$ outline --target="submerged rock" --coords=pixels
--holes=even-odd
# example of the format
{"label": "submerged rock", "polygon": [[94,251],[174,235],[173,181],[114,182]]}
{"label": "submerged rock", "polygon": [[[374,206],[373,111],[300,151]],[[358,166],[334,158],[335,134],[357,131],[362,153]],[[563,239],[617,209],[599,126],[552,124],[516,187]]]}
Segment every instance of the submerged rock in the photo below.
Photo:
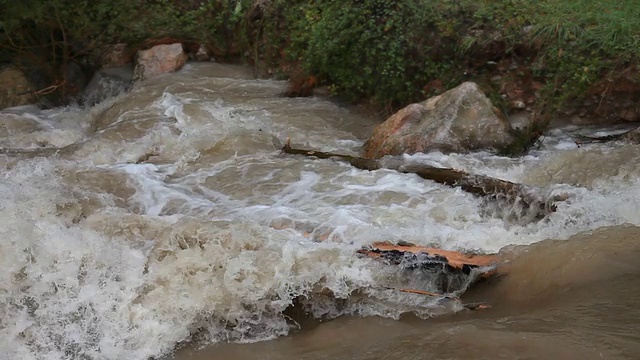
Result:
{"label": "submerged rock", "polygon": [[636,144],[640,144],[640,127],[630,132],[625,134],[624,138],[629,141]]}
{"label": "submerged rock", "polygon": [[425,152],[435,150],[446,152],[466,152],[472,150],[501,148],[512,142],[511,125],[501,112],[494,106],[474,82],[466,82],[453,89],[420,103],[412,104],[400,110],[376,128],[372,136],[364,145],[365,157],[374,158],[405,153]]}
{"label": "submerged rock", "polygon": [[125,67],[113,68],[105,68],[96,72],[91,80],[82,93],[81,100],[86,104],[93,105],[102,101],[107,98],[115,96],[128,90],[132,82],[133,73],[133,69],[130,65]]}
{"label": "submerged rock", "polygon": [[23,72],[16,68],[12,67],[6,67],[0,70],[0,109],[33,103],[37,101],[32,85]]}
{"label": "submerged rock", "polygon": [[167,45],[157,45],[149,49],[138,52],[136,64],[134,72],[134,79],[139,80],[143,80],[151,78],[161,74],[175,71],[179,69],[186,63],[188,56],[185,52],[181,43],[175,43]]}

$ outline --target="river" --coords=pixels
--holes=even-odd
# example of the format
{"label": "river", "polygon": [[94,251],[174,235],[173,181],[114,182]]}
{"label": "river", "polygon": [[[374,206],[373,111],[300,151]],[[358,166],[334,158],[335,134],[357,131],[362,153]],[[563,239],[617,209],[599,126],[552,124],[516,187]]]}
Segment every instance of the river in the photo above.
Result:
{"label": "river", "polygon": [[[530,185],[544,196],[567,195],[556,211],[538,222],[518,218],[516,210],[500,208],[465,192],[389,170],[363,171],[342,163],[280,154],[281,142],[290,136],[293,146],[356,155],[378,120],[321,98],[282,98],[286,82],[253,79],[245,68],[215,64],[189,64],[181,70],[143,83],[130,92],[89,107],[72,106],[48,110],[26,107],[0,111],[0,266],[0,359],[198,359],[638,359],[640,353],[640,147],[621,143],[575,145],[570,136],[575,131],[595,133],[604,129],[579,129],[568,126],[551,131],[541,146],[522,158],[510,159],[483,152],[447,155],[435,153],[406,156],[404,160],[460,169]],[[428,290],[434,284],[428,279],[410,279],[396,267],[353,255],[360,248],[378,240],[405,241],[447,249],[483,253],[501,253],[504,276],[475,285],[461,296],[465,302],[484,301],[492,308],[469,312],[458,302],[393,291],[382,285],[404,280]]]}

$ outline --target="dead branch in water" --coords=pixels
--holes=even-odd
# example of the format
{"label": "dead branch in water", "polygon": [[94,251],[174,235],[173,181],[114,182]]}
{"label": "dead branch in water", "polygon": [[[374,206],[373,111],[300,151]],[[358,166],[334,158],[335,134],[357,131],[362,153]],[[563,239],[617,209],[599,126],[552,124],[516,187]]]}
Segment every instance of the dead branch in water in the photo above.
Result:
{"label": "dead branch in water", "polygon": [[[449,251],[430,247],[418,246],[411,244],[401,244],[395,245],[388,242],[375,242],[370,247],[359,250],[358,253],[374,258],[382,258],[392,263],[399,263],[403,257],[409,254],[422,256],[421,262],[436,265],[443,265],[453,270],[460,271],[466,274],[470,273],[472,269],[476,268],[491,267],[497,264],[497,260],[495,255],[482,255],[466,254],[455,251]],[[488,276],[493,274],[490,270],[482,273]]]}
{"label": "dead branch in water", "polygon": [[[453,278],[466,279],[463,283],[468,281],[467,285],[472,285],[478,278],[488,278],[498,274],[497,267],[500,261],[496,254],[480,255],[414,245],[406,242],[395,244],[388,242],[375,242],[358,250],[356,254],[383,261],[389,265],[397,266],[406,270],[426,270]],[[455,293],[447,292],[448,286],[441,288],[438,292],[409,288],[384,286],[383,288],[389,290],[432,297],[460,302],[463,307],[471,310],[486,309],[491,307],[483,303],[464,303]],[[297,224],[293,222],[277,222],[270,225],[274,229],[281,230],[288,229],[300,231],[302,236],[311,239],[313,231],[303,224]],[[329,233],[325,232],[324,236],[319,241],[326,241]],[[461,289],[453,289],[457,292]]]}
{"label": "dead branch in water", "polygon": [[602,143],[623,140],[628,136],[628,134],[639,129],[640,127],[634,128],[620,133],[609,135],[601,136],[574,135],[576,145],[580,146],[584,144],[591,143]]}
{"label": "dead branch in water", "polygon": [[[346,162],[357,168],[365,170],[391,169],[403,173],[413,173],[425,179],[430,180],[453,187],[458,187],[467,192],[482,196],[499,196],[508,200],[522,204],[524,209],[535,211],[535,218],[542,218],[551,212],[556,212],[556,206],[531,191],[524,185],[482,175],[474,175],[463,171],[446,168],[439,168],[424,164],[406,164],[402,161],[387,161],[383,159],[371,159],[311,150],[298,149],[290,147],[290,139],[288,139],[281,151],[287,154],[300,155],[322,159],[333,159]],[[562,199],[553,199],[557,201]]]}
{"label": "dead branch in water", "polygon": [[39,90],[30,90],[21,92],[15,95],[23,95],[32,94],[38,96],[48,95],[54,92],[59,88],[65,85],[65,81],[64,80],[60,80],[47,87]]}
{"label": "dead branch in water", "polygon": [[[444,275],[466,279],[462,284],[466,283],[465,287],[474,283],[480,278],[488,278],[496,275],[499,260],[496,255],[483,255],[467,254],[455,251],[450,251],[404,243],[393,244],[388,242],[376,242],[359,250],[358,254],[384,261],[388,264],[402,267],[411,270],[428,269]],[[390,290],[446,299],[461,302],[461,300],[455,293],[465,288],[453,289],[454,293],[446,286],[439,290],[443,292],[435,292],[418,289],[386,287]],[[473,304],[461,304],[466,308],[471,310],[484,309],[491,307],[483,303],[475,303]]]}
{"label": "dead branch in water", "polygon": [[441,298],[460,302],[462,306],[466,309],[471,310],[482,310],[491,308],[491,306],[484,303],[462,303],[462,300],[460,298],[451,296],[444,294],[435,293],[423,290],[415,289],[399,288],[395,288],[387,287],[387,289],[401,292],[414,294]]}

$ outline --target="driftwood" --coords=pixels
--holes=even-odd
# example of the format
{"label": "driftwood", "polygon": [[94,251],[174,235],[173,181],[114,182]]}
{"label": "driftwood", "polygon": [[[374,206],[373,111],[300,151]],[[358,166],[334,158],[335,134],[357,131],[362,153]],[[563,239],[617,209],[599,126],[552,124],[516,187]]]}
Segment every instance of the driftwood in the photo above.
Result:
{"label": "driftwood", "polygon": [[[465,191],[476,195],[498,197],[521,204],[524,210],[534,212],[535,218],[542,218],[551,212],[556,212],[556,206],[542,197],[536,194],[527,187],[523,185],[482,175],[474,175],[463,171],[446,168],[440,168],[424,164],[406,164],[400,159],[373,159],[309,150],[291,148],[289,138],[282,149],[285,154],[301,155],[323,159],[333,159],[346,162],[357,168],[365,170],[391,169],[403,173],[413,173],[425,179],[434,181],[438,183],[460,188]],[[557,201],[562,199],[553,199]]]}
{"label": "driftwood", "polygon": [[640,128],[634,128],[620,133],[609,135],[601,136],[574,135],[576,145],[581,146],[579,145],[590,143],[602,143],[614,141],[623,140],[632,132],[637,130]]}
{"label": "driftwood", "polygon": [[[376,242],[358,251],[359,255],[381,260],[390,265],[395,265],[407,270],[427,271],[432,274],[440,275],[446,281],[434,284],[439,288],[438,292],[404,288],[386,288],[396,291],[440,298],[448,300],[460,301],[457,295],[476,280],[497,275],[498,257],[494,255],[477,255],[426,247],[405,243],[394,244],[387,242]],[[288,139],[282,150],[285,154],[300,155],[322,159],[333,159],[346,162],[357,168],[365,170],[391,169],[403,173],[413,173],[423,178],[454,187],[458,187],[467,192],[481,196],[501,198],[520,203],[524,209],[533,211],[538,219],[556,211],[556,207],[523,185],[486,176],[470,174],[466,172],[447,168],[439,168],[422,164],[405,164],[400,158],[372,159],[325,152],[292,148]],[[473,310],[490,308],[481,302],[472,304],[462,304],[465,308]],[[550,201],[567,200],[563,197],[556,197]],[[305,231],[304,236],[311,236],[311,232]]]}
{"label": "driftwood", "polygon": [[[495,255],[490,255],[466,254],[461,252],[441,249],[430,247],[420,246],[405,242],[400,242],[397,244],[383,241],[379,241],[357,251],[357,253],[363,255],[373,258],[383,259],[388,262],[397,265],[401,263],[404,257],[408,255],[417,255],[422,257],[417,263],[419,265],[428,265],[443,266],[450,270],[459,271],[467,275],[474,269],[478,269],[484,277],[493,275],[493,268],[499,261]],[[314,230],[304,227],[311,227],[312,225],[304,226],[307,224],[297,224],[293,222],[286,223],[274,223],[269,226],[277,230],[291,229],[299,232],[306,238],[312,238]],[[319,238],[314,238],[315,241],[323,241],[327,240],[331,231],[328,229],[320,233],[322,234]]]}
{"label": "driftwood", "polygon": [[[494,255],[484,255],[466,254],[459,252],[421,246],[405,243],[394,244],[387,242],[376,242],[358,251],[359,254],[372,258],[382,260],[391,265],[400,266],[408,270],[425,270],[445,276],[449,280],[458,278],[458,286],[462,285],[463,288],[451,289],[446,284],[437,292],[416,289],[398,288],[389,288],[387,289],[403,292],[462,302],[454,293],[461,291],[479,278],[487,278],[497,274],[498,258]],[[484,309],[491,307],[482,303],[473,303],[471,304],[462,304],[465,308],[473,310]]]}
{"label": "driftwood", "polygon": [[[388,288],[389,290],[393,290],[401,292],[421,295],[433,297],[443,298],[449,300],[461,302],[461,299],[457,297],[421,290],[416,289],[394,288]],[[480,303],[463,303],[462,306],[469,310],[479,310],[488,309],[492,307],[484,303],[478,302]]]}
{"label": "driftwood", "polygon": [[418,262],[413,262],[419,266],[428,266],[445,267],[450,270],[460,271],[465,274],[470,274],[473,269],[480,269],[484,268],[482,275],[489,276],[493,274],[493,267],[497,264],[496,255],[484,255],[466,254],[454,251],[449,251],[435,248],[419,246],[403,243],[397,245],[387,242],[375,242],[370,247],[359,250],[358,253],[375,258],[381,258],[393,264],[398,264],[409,255],[421,256]]}
{"label": "driftwood", "polygon": [[[479,278],[487,278],[497,274],[496,268],[499,261],[495,255],[485,255],[467,254],[459,252],[415,245],[405,242],[401,242],[396,245],[388,242],[375,242],[357,251],[358,255],[380,260],[390,265],[398,266],[406,270],[427,270],[431,273],[441,275],[448,279],[458,278],[458,285],[462,283],[471,284]],[[416,289],[393,287],[383,287],[388,290],[439,298],[447,300],[460,302],[464,308],[472,310],[485,309],[491,307],[483,303],[463,303],[459,297],[451,292],[450,286],[444,286],[437,292]],[[315,235],[315,231],[310,224],[289,222],[275,222],[269,225],[276,230],[283,230],[288,229],[298,231],[303,237],[319,241],[326,241],[331,233],[330,228]]]}

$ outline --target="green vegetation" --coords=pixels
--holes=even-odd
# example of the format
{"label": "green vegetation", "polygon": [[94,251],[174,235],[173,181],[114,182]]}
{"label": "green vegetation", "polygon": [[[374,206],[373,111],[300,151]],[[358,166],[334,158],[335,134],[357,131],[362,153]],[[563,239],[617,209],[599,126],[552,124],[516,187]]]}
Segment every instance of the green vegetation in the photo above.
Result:
{"label": "green vegetation", "polygon": [[632,0],[601,1],[583,0],[571,1],[546,1],[541,3],[540,10],[535,16],[530,34],[527,40],[536,45],[539,51],[533,66],[546,81],[549,94],[554,100],[549,102],[553,109],[562,108],[564,104],[588,94],[590,88],[603,81],[615,81],[617,75],[640,60],[640,21],[640,3]]}
{"label": "green vegetation", "polygon": [[551,114],[589,95],[593,89],[604,89],[631,68],[636,73],[640,52],[640,3],[636,0],[548,0],[544,1],[514,0],[178,0],[32,0],[24,1],[0,0],[0,62],[11,62],[39,69],[51,82],[60,76],[60,66],[72,61],[90,65],[89,54],[104,43],[125,42],[136,48],[146,39],[169,37],[185,41],[208,44],[219,60],[239,61],[274,70],[300,69],[330,86],[336,94],[352,100],[367,99],[378,105],[396,107],[430,96],[467,80],[479,82],[499,106],[508,111],[509,104],[501,103],[498,86],[487,79],[503,72],[495,64],[514,62],[526,69],[508,76],[530,77],[544,86],[538,92],[537,111],[541,122],[546,122]]}
{"label": "green vegetation", "polygon": [[[423,87],[430,81],[452,71],[457,65],[453,47],[432,43],[428,34],[434,32],[438,18],[432,15],[436,12],[427,2],[419,0],[391,1],[382,0],[354,1],[347,7],[342,0],[330,0],[304,8],[308,37],[297,43],[302,49],[300,59],[310,73],[316,74],[333,85],[336,92],[352,99],[365,97],[379,103],[392,103],[396,105],[418,98]],[[450,85],[454,85],[458,77],[448,77]],[[443,47],[446,51],[441,51],[435,47]]]}
{"label": "green vegetation", "polygon": [[[42,87],[64,79],[66,65],[73,62],[90,70],[96,52],[102,45],[125,42],[134,49],[144,47],[143,42],[149,39],[172,38],[178,41],[197,42],[211,44],[224,54],[239,53],[248,45],[245,31],[240,26],[253,2],[249,0],[243,1],[219,1],[123,0],[28,0],[22,1],[0,0],[0,64],[11,63],[24,69]],[[58,95],[60,101],[65,101],[64,85]]]}

